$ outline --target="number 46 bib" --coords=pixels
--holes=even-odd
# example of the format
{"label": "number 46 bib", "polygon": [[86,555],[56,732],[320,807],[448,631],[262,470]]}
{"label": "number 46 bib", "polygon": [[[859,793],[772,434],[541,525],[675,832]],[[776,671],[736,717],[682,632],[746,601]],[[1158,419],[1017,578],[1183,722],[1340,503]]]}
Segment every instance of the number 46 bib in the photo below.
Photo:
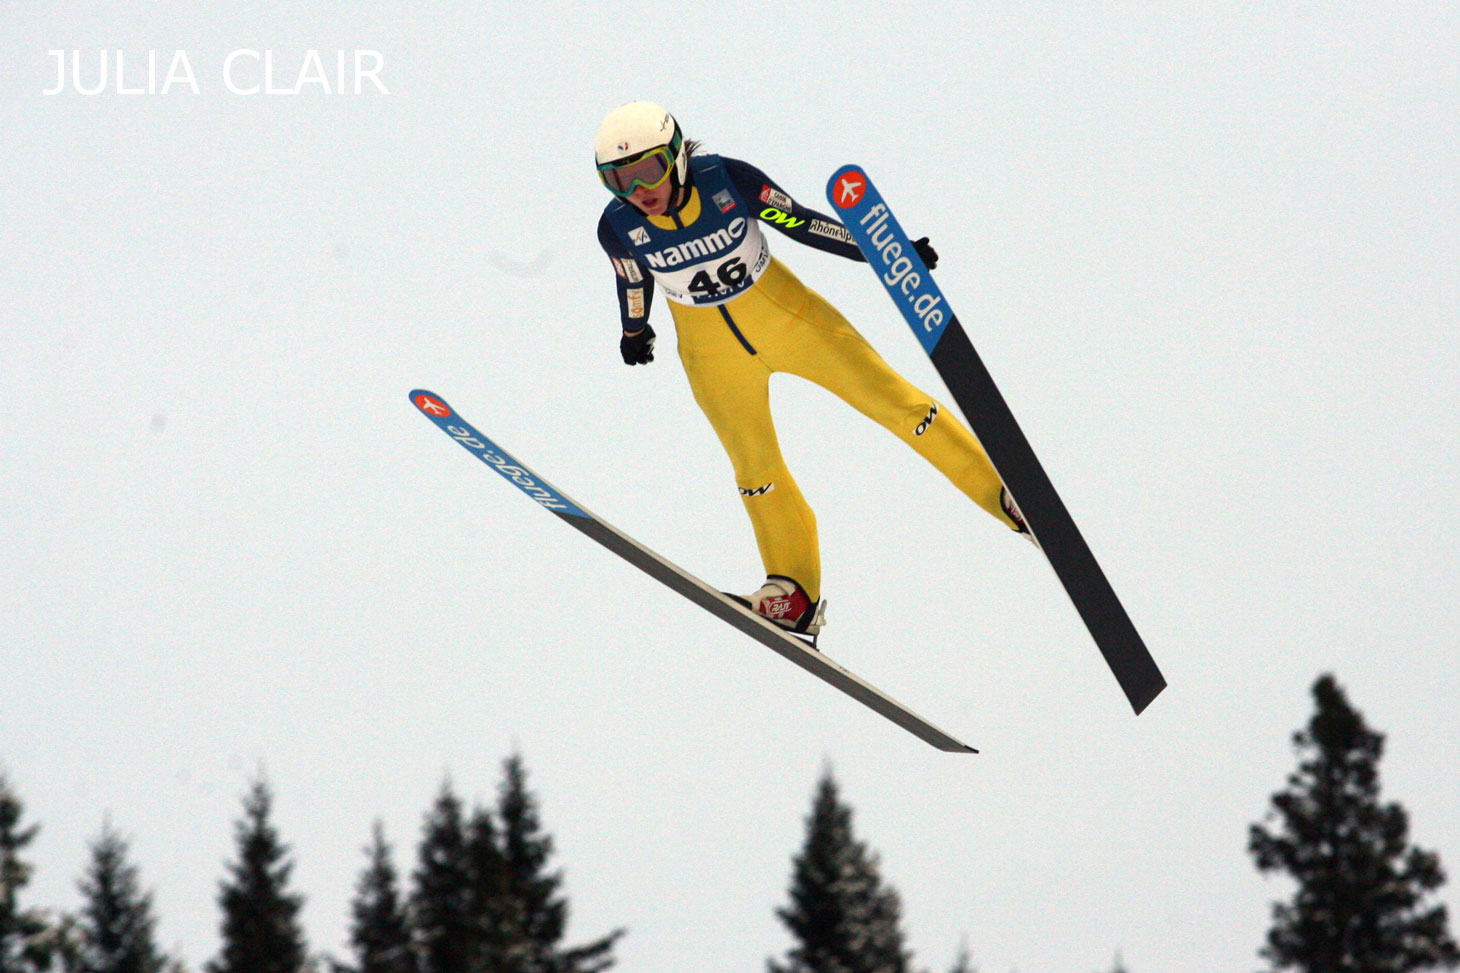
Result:
{"label": "number 46 bib", "polygon": [[[668,298],[682,304],[713,305],[724,303],[750,287],[762,274],[769,262],[769,248],[756,220],[739,216],[717,226],[712,232],[694,235],[695,225],[673,234],[657,234],[666,238],[659,249],[642,248],[639,255]],[[681,238],[681,242],[670,242],[675,237]]]}
{"label": "number 46 bib", "polygon": [[651,222],[625,201],[613,204],[604,213],[635,259],[645,267],[672,302],[694,305],[715,305],[727,302],[756,283],[770,262],[769,248],[759,222],[731,180],[721,159],[716,155],[694,156],[689,163],[697,198],[684,208],[693,221],[670,228]]}

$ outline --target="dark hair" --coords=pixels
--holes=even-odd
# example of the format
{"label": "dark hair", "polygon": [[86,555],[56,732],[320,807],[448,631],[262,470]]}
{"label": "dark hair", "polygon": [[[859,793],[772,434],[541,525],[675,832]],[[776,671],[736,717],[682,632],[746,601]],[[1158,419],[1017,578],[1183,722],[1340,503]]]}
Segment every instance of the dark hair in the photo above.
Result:
{"label": "dark hair", "polygon": [[685,139],[683,145],[684,151],[687,159],[695,155],[701,146],[701,142],[696,139]]}

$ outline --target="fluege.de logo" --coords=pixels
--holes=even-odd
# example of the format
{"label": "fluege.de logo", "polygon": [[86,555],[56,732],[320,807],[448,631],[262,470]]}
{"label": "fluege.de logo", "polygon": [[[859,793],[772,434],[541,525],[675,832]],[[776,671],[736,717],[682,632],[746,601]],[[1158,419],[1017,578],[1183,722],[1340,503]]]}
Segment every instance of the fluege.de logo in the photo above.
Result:
{"label": "fluege.de logo", "polygon": [[911,242],[866,174],[859,166],[847,165],[835,172],[827,184],[827,195],[869,263],[927,350],[936,345],[952,316],[937,285]]}

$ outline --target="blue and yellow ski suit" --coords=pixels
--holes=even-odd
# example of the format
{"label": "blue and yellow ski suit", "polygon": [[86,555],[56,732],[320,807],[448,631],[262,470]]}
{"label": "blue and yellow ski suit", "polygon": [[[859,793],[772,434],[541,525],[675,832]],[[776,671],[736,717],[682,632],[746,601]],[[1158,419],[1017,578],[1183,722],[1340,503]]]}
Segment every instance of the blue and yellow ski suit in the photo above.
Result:
{"label": "blue and yellow ski suit", "polygon": [[855,260],[863,259],[849,232],[837,222],[798,203],[753,165],[712,154],[691,154],[688,196],[677,211],[648,217],[624,199],[609,203],[598,225],[599,240],[615,269],[623,330],[634,333],[646,325],[655,286],[666,294],[677,332],[679,352],[694,395],[730,457],[737,486],[752,523],[766,573],[796,579],[814,602],[820,598],[821,570],[815,517],[784,463],[773,426],[767,382],[774,372],[788,372],[819,384],[895,434],[935,466],[978,505],[1010,527],[1015,526],[1000,506],[1001,482],[974,436],[943,406],[896,374],[840,313],[771,256],[760,224],[767,223],[806,245]]}

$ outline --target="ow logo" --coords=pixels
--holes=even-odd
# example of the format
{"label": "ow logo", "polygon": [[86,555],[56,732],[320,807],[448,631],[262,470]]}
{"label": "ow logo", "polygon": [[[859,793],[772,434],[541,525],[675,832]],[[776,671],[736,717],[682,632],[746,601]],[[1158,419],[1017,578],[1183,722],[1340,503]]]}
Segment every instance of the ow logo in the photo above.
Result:
{"label": "ow logo", "polygon": [[931,425],[938,413],[938,407],[936,403],[933,403],[929,412],[919,425],[915,429],[915,435],[920,436],[924,434]]}
{"label": "ow logo", "polygon": [[737,489],[742,496],[749,497],[762,496],[774,489],[774,482],[753,488],[747,488],[741,487]]}
{"label": "ow logo", "polygon": [[762,210],[759,215],[761,219],[781,226],[794,229],[804,224],[806,220],[796,218],[772,205]]}

